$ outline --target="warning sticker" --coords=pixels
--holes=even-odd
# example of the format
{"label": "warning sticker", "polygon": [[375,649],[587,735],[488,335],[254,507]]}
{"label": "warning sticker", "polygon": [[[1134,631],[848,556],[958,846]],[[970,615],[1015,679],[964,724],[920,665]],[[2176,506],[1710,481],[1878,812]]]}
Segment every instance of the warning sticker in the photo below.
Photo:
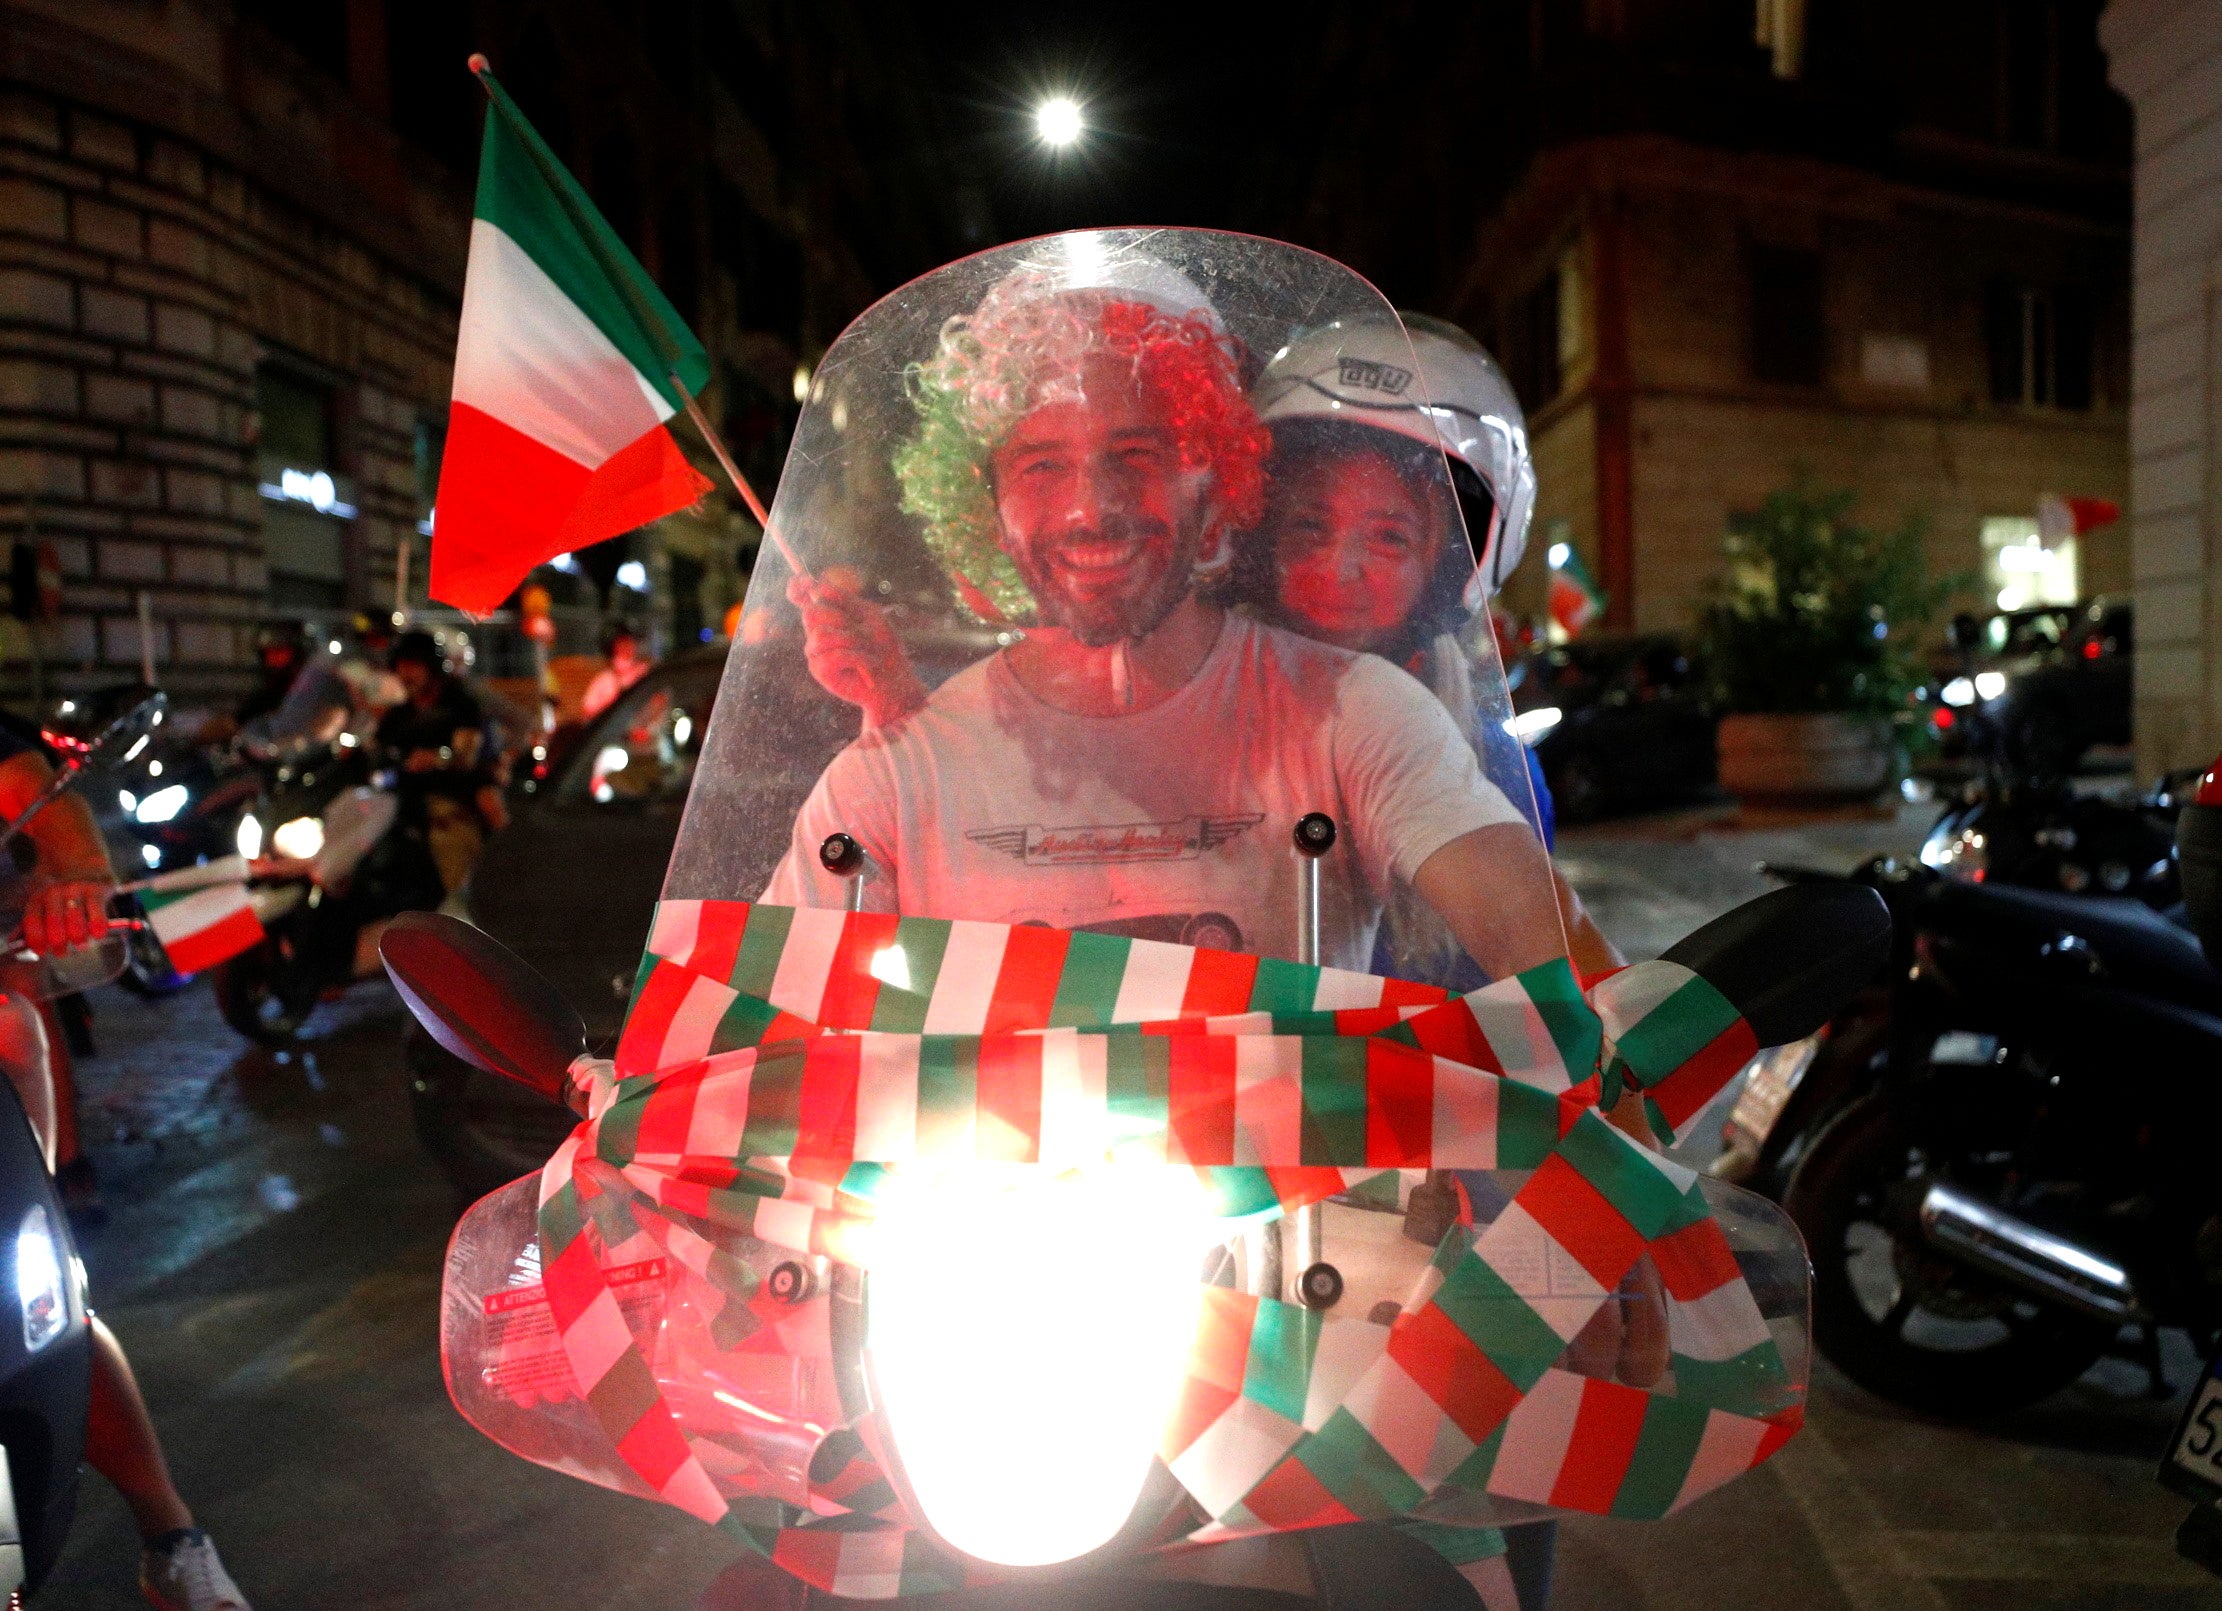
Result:
{"label": "warning sticker", "polygon": [[[481,1302],[489,1323],[486,1354],[492,1361],[484,1367],[484,1381],[522,1407],[576,1398],[576,1387],[544,1287],[538,1284],[490,1292]],[[636,1335],[651,1323],[662,1301],[666,1260],[654,1258],[608,1268],[603,1272],[627,1325]]]}

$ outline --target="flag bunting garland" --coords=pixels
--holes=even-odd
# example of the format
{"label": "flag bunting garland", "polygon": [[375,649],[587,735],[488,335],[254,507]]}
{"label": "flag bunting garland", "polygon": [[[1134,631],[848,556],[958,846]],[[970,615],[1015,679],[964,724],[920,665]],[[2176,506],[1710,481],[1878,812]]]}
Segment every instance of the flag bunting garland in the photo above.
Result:
{"label": "flag bunting garland", "polygon": [[[867,1226],[885,1173],[928,1158],[1064,1168],[1109,1162],[1191,1169],[1228,1220],[1266,1219],[1335,1196],[1394,1192],[1424,1171],[1523,1171],[1494,1217],[1462,1212],[1395,1316],[1318,1311],[1211,1285],[1160,1455],[1209,1519],[1187,1543],[1363,1519],[1395,1522],[1461,1565],[1503,1548],[1490,1520],[1508,1501],[1629,1517],[1660,1517],[1770,1457],[1801,1424],[1802,1392],[1693,1173],[1622,1135],[1600,1111],[1635,1087],[1661,1137],[1671,1137],[1755,1050],[1749,1028],[1706,981],[1670,962],[1637,963],[1583,989],[1561,959],[1459,998],[1426,986],[1173,944],[1043,928],[707,901],[660,905],[615,1060],[574,1065],[589,1114],[541,1174],[538,1209],[542,1278],[574,1395],[591,1410],[627,1483],[743,1538],[796,1577],[837,1596],[886,1597],[955,1589],[991,1571],[934,1543],[901,1505],[872,1419],[795,1413],[826,1429],[801,1470],[749,1455],[751,1425],[690,1390],[674,1358],[714,1358],[725,1381],[833,1380],[826,1305],[770,1299],[772,1261],[804,1254],[868,1264]],[[1671,1385],[1643,1389],[1567,1370],[1568,1344],[1647,1259],[1663,1292]],[[620,1271],[667,1270],[665,1296],[644,1321],[619,1298]]]}

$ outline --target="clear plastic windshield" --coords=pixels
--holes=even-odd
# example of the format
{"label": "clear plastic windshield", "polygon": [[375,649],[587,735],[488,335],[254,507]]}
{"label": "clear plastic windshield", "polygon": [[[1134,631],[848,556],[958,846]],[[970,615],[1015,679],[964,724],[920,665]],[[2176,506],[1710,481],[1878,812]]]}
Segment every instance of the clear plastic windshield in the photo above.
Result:
{"label": "clear plastic windshield", "polygon": [[[1075,234],[991,251],[918,280],[860,317],[817,368],[699,757],[650,952],[614,1062],[573,1064],[588,1119],[547,1172],[481,1201],[452,1242],[441,1337],[451,1392],[475,1425],[532,1460],[702,1515],[779,1528],[778,1564],[841,1596],[936,1592],[969,1581],[970,1565],[1045,1566],[1210,1521],[1221,1538],[1344,1515],[1412,1514],[1462,1563],[1489,1551],[1470,1531],[1563,1508],[1655,1515],[1721,1481],[1796,1423],[1805,1373],[1803,1254],[1780,1211],[1643,1152],[1583,1106],[1606,1097],[1605,1017],[1574,1000],[1555,893],[1454,491],[1434,444],[1325,409],[1264,421],[1252,393],[1276,352],[1333,329],[1337,387],[1406,397],[1423,379],[1390,306],[1347,269],[1291,246],[1200,231]],[[1658,1063],[1726,1038],[1631,972],[1612,1015]],[[587,787],[619,789],[662,733],[681,761],[700,718],[673,706],[594,763]],[[1182,950],[1187,945],[1413,980],[1413,990]],[[1173,944],[1069,941],[1022,924]],[[718,900],[816,910],[713,912]],[[1126,1034],[1181,1017],[1196,1034]]]}
{"label": "clear plastic windshield", "polygon": [[[1307,421],[1299,433],[1262,424],[1249,390],[1281,347],[1328,324],[1379,332],[1409,350],[1395,312],[1368,283],[1330,259],[1284,244],[1202,230],[1075,233],[997,249],[927,275],[869,309],[828,352],[813,376],[698,768],[664,894],[1091,929],[1466,986],[1565,954],[1563,932],[1492,634],[1468,612],[1471,551],[1441,453],[1359,423]],[[1316,861],[1318,936],[1297,823],[1315,812],[1333,820],[1333,845]],[[1414,386],[1417,366],[1369,359],[1354,382],[1392,393]],[[828,871],[821,848],[836,833],[862,847],[862,872]]]}

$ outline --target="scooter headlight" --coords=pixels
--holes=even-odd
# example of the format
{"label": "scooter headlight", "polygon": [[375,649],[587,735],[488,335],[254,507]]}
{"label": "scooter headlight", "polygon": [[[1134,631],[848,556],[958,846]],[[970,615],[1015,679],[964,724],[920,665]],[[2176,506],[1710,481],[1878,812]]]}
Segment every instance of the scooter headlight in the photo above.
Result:
{"label": "scooter headlight", "polygon": [[301,816],[280,824],[271,837],[272,847],[279,855],[300,860],[312,859],[322,850],[325,840],[324,825],[319,817]]}
{"label": "scooter headlight", "polygon": [[889,1435],[925,1520],[950,1546],[982,1560],[1011,1565],[1046,1565],[1080,1556],[1116,1537],[1135,1507],[1175,1401],[1198,1321],[1201,1261],[1216,1233],[1192,1174],[1176,1169],[1109,1169],[1069,1173],[973,1165],[923,1177],[898,1178],[878,1206],[867,1287],[868,1355]]}
{"label": "scooter headlight", "polygon": [[250,862],[260,859],[263,850],[264,831],[259,819],[250,813],[241,817],[235,836],[235,847],[242,858]]}
{"label": "scooter headlight", "polygon": [[35,1354],[58,1338],[70,1323],[62,1253],[49,1212],[44,1205],[35,1204],[27,1210],[19,1226],[15,1249],[15,1286],[21,1312],[26,1352]]}
{"label": "scooter headlight", "polygon": [[182,811],[187,803],[189,792],[185,785],[173,784],[157,790],[138,801],[134,811],[135,820],[141,824],[153,825],[170,822]]}

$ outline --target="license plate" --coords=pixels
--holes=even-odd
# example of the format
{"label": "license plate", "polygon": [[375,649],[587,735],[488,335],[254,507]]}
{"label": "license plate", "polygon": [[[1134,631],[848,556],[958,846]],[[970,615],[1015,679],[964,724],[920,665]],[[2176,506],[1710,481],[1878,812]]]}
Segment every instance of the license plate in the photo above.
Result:
{"label": "license plate", "polygon": [[1765,1142],[1818,1053],[1823,1041],[1822,1033],[1764,1051],[1749,1064],[1746,1083],[1731,1112],[1729,1124],[1756,1146]]}
{"label": "license plate", "polygon": [[2222,1375],[2222,1354],[2210,1362],[2192,1395],[2159,1476],[2162,1483],[2175,1491],[2201,1501],[2222,1498]]}

